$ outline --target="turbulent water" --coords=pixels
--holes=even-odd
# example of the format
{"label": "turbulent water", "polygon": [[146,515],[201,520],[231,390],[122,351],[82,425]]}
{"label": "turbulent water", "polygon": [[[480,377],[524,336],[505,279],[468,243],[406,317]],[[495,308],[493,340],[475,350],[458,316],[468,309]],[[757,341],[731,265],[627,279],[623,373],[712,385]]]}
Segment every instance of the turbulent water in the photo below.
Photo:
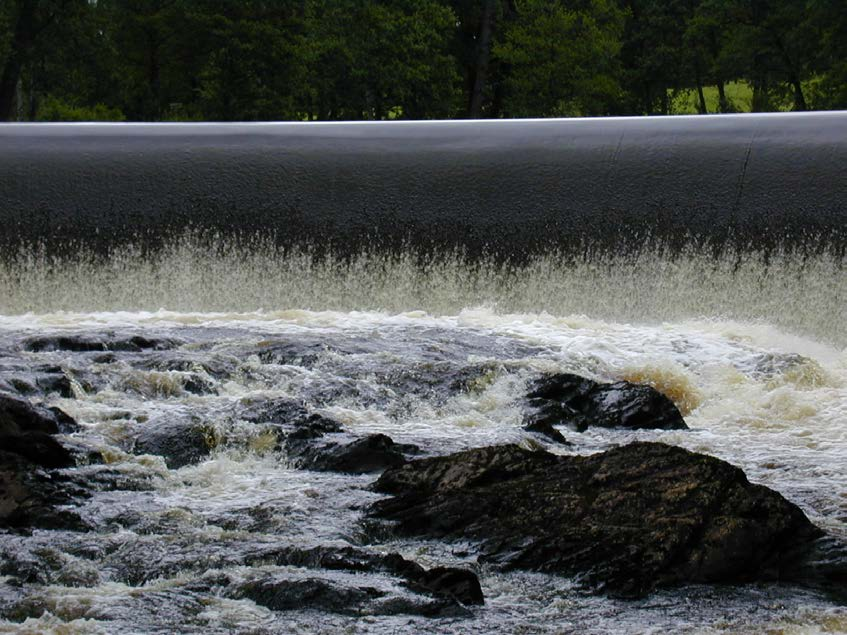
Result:
{"label": "turbulent water", "polygon": [[[503,442],[544,443],[522,428],[521,399],[530,380],[545,371],[569,371],[603,380],[623,378],[652,384],[677,402],[691,431],[565,431],[575,446],[550,450],[585,454],[637,439],[662,441],[723,458],[742,468],[751,480],[781,492],[826,531],[847,541],[847,277],[838,259],[823,254],[803,260],[784,255],[715,258],[696,254],[568,261],[548,255],[520,269],[448,260],[422,267],[417,259],[363,256],[345,264],[298,255],[280,258],[264,252],[207,255],[181,244],[151,261],[129,251],[108,262],[52,263],[37,254],[0,269],[0,364],[4,379],[55,365],[71,380],[72,395],[33,396],[67,411],[84,427],[64,440],[100,451],[107,462],[74,468],[75,478],[104,484],[79,512],[94,529],[87,533],[38,530],[29,535],[0,534],[0,632],[133,632],[485,632],[522,633],[695,632],[826,633],[847,631],[847,609],[815,591],[781,585],[700,586],[656,592],[646,600],[626,601],[588,595],[564,577],[526,573],[501,573],[476,564],[463,546],[404,539],[377,544],[361,530],[363,510],[380,496],[367,489],[374,477],[293,470],[265,427],[240,418],[244,408],[270,398],[289,397],[341,422],[351,437],[374,431],[420,446],[428,456]],[[368,539],[371,550],[396,551],[422,564],[472,566],[479,575],[487,603],[462,619],[372,615],[354,618],[313,611],[274,612],[245,599],[228,599],[213,582],[219,572],[242,581],[275,574],[295,579],[318,574],[269,564],[260,556],[275,545],[357,545]],[[169,470],[161,457],[133,452],[134,439],[145,429],[174,422],[197,423],[215,440],[212,455],[194,465]],[[57,333],[117,338],[135,335],[176,340],[171,350],[103,353],[24,350],[29,339]],[[395,580],[375,574],[320,572],[322,576],[403,595]],[[450,379],[471,373],[474,380],[457,390]]]}

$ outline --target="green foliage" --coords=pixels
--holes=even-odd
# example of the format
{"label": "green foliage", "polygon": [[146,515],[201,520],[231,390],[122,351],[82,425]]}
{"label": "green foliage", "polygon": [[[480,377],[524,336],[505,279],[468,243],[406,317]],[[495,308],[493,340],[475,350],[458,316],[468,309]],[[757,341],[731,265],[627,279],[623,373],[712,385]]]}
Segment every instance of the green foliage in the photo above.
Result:
{"label": "green foliage", "polygon": [[591,0],[579,4],[560,0],[527,0],[520,5],[516,18],[504,26],[501,37],[494,49],[494,56],[511,69],[505,81],[506,92],[503,111],[506,116],[527,117],[536,116],[540,113],[546,116],[608,115],[620,97],[621,89],[618,80],[618,57],[625,13],[610,0]]}
{"label": "green foliage", "polygon": [[83,106],[70,104],[52,95],[47,95],[42,102],[37,115],[37,121],[51,121],[55,122],[64,121],[74,122],[89,121],[114,122],[124,121],[125,117],[121,111],[115,108],[111,108],[101,103],[90,106]]}
{"label": "green foliage", "polygon": [[5,0],[0,3],[0,119],[49,120],[313,120],[486,117],[532,117],[794,109],[847,107],[847,14],[842,0]]}

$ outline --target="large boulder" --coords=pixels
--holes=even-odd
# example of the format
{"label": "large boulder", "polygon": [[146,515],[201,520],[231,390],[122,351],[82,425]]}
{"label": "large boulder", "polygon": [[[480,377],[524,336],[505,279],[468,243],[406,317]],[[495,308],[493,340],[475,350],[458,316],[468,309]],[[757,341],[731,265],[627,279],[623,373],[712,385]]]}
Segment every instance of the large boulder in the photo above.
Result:
{"label": "large boulder", "polygon": [[576,375],[564,373],[544,376],[533,383],[526,397],[529,410],[524,424],[527,430],[539,432],[557,441],[565,441],[561,434],[554,426],[565,425],[579,432],[584,431],[590,426],[631,429],[687,429],[687,425],[674,403],[664,395],[650,386],[623,381],[611,383],[601,383]]}
{"label": "large boulder", "polygon": [[589,588],[617,596],[643,596],[655,588],[685,583],[738,583],[750,581],[790,579],[822,533],[796,506],[766,487],[750,484],[741,470],[721,460],[668,445],[656,443],[635,443],[592,456],[557,456],[543,451],[533,452],[514,445],[479,448],[443,457],[416,460],[384,472],[374,486],[377,491],[393,495],[371,507],[370,516],[395,522],[393,532],[430,538],[479,541],[480,560],[507,569],[522,569],[574,576]]}

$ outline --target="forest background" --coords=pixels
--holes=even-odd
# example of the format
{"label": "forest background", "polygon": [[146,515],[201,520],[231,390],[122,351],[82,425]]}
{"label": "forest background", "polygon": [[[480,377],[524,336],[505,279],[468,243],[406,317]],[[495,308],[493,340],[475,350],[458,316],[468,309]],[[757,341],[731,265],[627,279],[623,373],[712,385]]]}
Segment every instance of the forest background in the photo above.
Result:
{"label": "forest background", "polygon": [[638,115],[847,108],[847,5],[844,0],[6,0],[0,2],[0,120],[25,121],[360,120]]}

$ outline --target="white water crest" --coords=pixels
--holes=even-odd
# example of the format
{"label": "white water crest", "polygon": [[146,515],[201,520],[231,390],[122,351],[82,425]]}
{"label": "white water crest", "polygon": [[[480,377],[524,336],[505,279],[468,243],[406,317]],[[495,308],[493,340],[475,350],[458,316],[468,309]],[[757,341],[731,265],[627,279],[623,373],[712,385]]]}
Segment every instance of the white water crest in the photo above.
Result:
{"label": "white water crest", "polygon": [[[267,246],[212,255],[188,241],[170,247],[154,261],[130,250],[105,261],[52,262],[36,253],[0,270],[0,363],[59,366],[73,383],[73,396],[32,397],[66,410],[83,428],[64,439],[102,452],[107,464],[74,468],[92,479],[104,469],[126,486],[98,491],[79,511],[94,529],[86,534],[39,530],[30,535],[0,535],[15,567],[34,571],[23,587],[0,584],[1,633],[165,632],[174,628],[204,632],[387,633],[415,631],[533,633],[830,633],[847,631],[847,609],[815,591],[783,586],[691,587],[658,591],[643,601],[623,601],[586,595],[567,578],[533,573],[505,573],[478,566],[459,546],[412,539],[387,541],[370,547],[399,553],[426,566],[471,566],[479,575],[487,602],[467,618],[432,619],[408,616],[342,616],[310,611],[272,611],[246,599],[228,598],[213,585],[217,575],[244,581],[267,575],[325,577],[349,584],[352,574],[277,567],[254,557],[278,545],[358,545],[362,510],[380,496],[367,489],[374,477],[294,470],[263,427],[240,418],[241,409],[268,399],[293,398],[340,422],[349,438],[378,431],[433,455],[498,443],[547,444],[522,428],[521,400],[531,380],[544,372],[572,372],[606,381],[622,379],[651,384],[676,401],[691,429],[679,431],[564,431],[574,447],[547,445],[555,453],[591,453],[634,440],[658,440],[722,458],[742,468],[751,480],[779,491],[834,537],[847,540],[847,315],[847,278],[840,260],[825,254],[801,260],[782,254],[713,257],[696,253],[574,260],[547,254],[519,269],[449,257],[421,266],[419,256],[362,255],[347,262],[303,253],[282,255]],[[215,441],[215,450],[201,462],[170,470],[161,457],[132,451],[138,432],[174,421],[197,421]],[[58,335],[95,335],[173,337],[181,343],[173,351],[132,353],[94,360],[93,353],[23,350],[28,338]],[[468,390],[440,392],[395,382],[405,368],[437,380],[441,362],[451,368],[483,368]],[[364,573],[354,581],[391,594],[404,592],[389,578]],[[296,349],[292,358],[263,360],[258,355],[283,343]],[[208,387],[192,392],[188,382],[200,380]],[[172,359],[190,362],[177,368],[165,364]]]}
{"label": "white water crest", "polygon": [[212,243],[188,233],[151,256],[132,246],[114,249],[108,258],[81,251],[72,259],[48,256],[43,248],[24,249],[13,259],[0,263],[0,314],[115,311],[241,312],[299,309],[318,311],[380,311],[395,313],[416,310],[451,315],[469,307],[486,306],[502,313],[547,313],[560,316],[583,315],[615,322],[653,323],[703,317],[766,324],[842,347],[847,345],[847,274],[843,258],[826,250],[805,256],[779,251],[726,251],[717,256],[708,249],[691,246],[680,252],[649,246],[625,256],[585,251],[579,256],[547,252],[521,265],[505,265],[486,258],[469,259],[457,252],[428,258],[409,251],[391,256],[377,250],[343,258],[329,253],[317,257],[308,250],[278,250],[267,240]]}

